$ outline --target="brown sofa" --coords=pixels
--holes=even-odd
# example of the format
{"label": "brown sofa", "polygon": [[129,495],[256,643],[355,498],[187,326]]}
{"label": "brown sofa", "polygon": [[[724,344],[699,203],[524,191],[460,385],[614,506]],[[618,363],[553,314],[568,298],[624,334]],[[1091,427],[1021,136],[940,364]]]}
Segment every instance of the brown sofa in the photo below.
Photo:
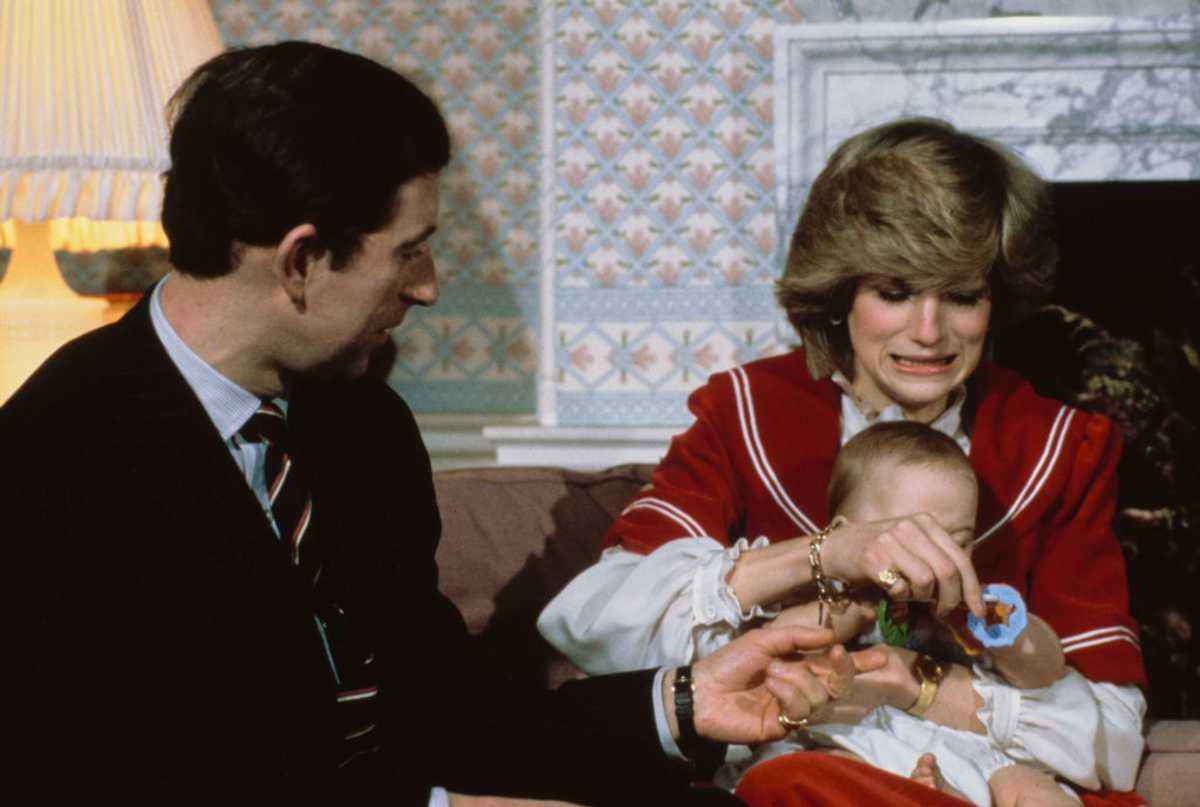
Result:
{"label": "brown sofa", "polygon": [[[553,653],[537,634],[533,624],[543,605],[572,578],[598,556],[601,537],[622,506],[649,477],[651,466],[631,465],[588,474],[556,468],[490,468],[444,471],[434,475],[443,524],[443,539],[438,553],[442,589],[460,607],[474,636],[475,664],[487,665],[517,686],[551,686],[577,672]],[[1148,728],[1148,751],[1138,781],[1138,792],[1155,807],[1200,807],[1200,721],[1152,720]]]}

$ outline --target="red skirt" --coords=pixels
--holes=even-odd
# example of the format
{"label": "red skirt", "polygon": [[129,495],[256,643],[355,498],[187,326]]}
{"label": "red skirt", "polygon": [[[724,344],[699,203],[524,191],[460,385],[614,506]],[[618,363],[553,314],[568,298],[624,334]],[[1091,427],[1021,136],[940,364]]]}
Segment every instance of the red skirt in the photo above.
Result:
{"label": "red skirt", "polygon": [[[819,752],[798,752],[781,756],[753,766],[743,777],[736,790],[736,795],[752,807],[858,807],[874,804],[896,807],[964,807],[968,802],[855,760]],[[1085,807],[1138,807],[1146,803],[1133,792],[1079,792]]]}

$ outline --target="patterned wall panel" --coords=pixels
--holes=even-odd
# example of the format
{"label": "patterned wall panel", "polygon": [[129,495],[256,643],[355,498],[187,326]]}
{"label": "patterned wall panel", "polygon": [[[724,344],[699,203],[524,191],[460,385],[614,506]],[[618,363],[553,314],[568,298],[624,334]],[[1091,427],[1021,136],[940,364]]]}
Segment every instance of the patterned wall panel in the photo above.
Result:
{"label": "patterned wall panel", "polygon": [[561,424],[639,425],[680,423],[685,417],[685,394],[717,369],[784,349],[789,333],[779,322],[771,287],[779,263],[773,202],[771,60],[773,27],[798,18],[792,5],[766,0],[623,2],[616,0],[572,0],[558,3],[555,37],[555,218],[553,252],[556,281],[556,419]]}
{"label": "patterned wall panel", "polygon": [[456,155],[443,176],[441,227],[434,244],[442,287],[440,301],[432,311],[415,310],[394,338],[395,352],[388,378],[418,412],[525,413],[533,411],[537,330],[539,171],[537,3],[533,0],[502,0],[498,2],[386,0],[211,0],[221,35],[229,45],[256,44],[291,38],[314,41],[360,52],[409,76],[438,101],[450,124]]}

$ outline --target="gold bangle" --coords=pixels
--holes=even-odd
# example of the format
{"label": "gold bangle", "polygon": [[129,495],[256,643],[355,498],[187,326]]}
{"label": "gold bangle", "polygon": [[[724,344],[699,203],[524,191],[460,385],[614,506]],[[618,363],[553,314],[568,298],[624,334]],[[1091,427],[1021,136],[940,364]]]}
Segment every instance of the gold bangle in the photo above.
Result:
{"label": "gold bangle", "polygon": [[844,592],[847,586],[844,581],[833,578],[827,578],[823,570],[821,558],[821,548],[824,541],[836,527],[831,524],[811,537],[809,548],[808,557],[813,579],[817,589],[817,597],[819,605],[819,623],[825,625],[824,608],[828,607],[831,612],[842,613],[848,608],[849,600]]}
{"label": "gold bangle", "polygon": [[913,666],[914,673],[920,683],[920,691],[916,702],[906,710],[910,714],[917,717],[922,717],[935,700],[940,685],[946,674],[946,667],[939,661],[925,654],[919,654],[915,660]]}

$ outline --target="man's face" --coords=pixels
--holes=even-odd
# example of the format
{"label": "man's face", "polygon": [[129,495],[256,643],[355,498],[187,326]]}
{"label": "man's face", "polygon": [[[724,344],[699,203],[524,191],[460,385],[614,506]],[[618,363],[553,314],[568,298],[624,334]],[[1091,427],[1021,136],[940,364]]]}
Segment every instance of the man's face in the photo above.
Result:
{"label": "man's face", "polygon": [[932,516],[958,545],[965,548],[974,538],[978,495],[977,481],[962,470],[946,463],[901,464],[891,460],[875,462],[842,509],[851,521],[872,521],[898,517],[924,512]]}
{"label": "man's face", "polygon": [[388,340],[390,331],[400,325],[412,305],[431,306],[438,299],[438,283],[428,241],[437,225],[439,205],[438,175],[430,174],[411,179],[398,189],[394,217],[383,228],[364,236],[359,250],[337,270],[332,269],[329,253],[314,264],[306,294],[304,318],[306,358],[303,366],[291,369],[326,375],[357,377],[366,370],[370,354]]}

